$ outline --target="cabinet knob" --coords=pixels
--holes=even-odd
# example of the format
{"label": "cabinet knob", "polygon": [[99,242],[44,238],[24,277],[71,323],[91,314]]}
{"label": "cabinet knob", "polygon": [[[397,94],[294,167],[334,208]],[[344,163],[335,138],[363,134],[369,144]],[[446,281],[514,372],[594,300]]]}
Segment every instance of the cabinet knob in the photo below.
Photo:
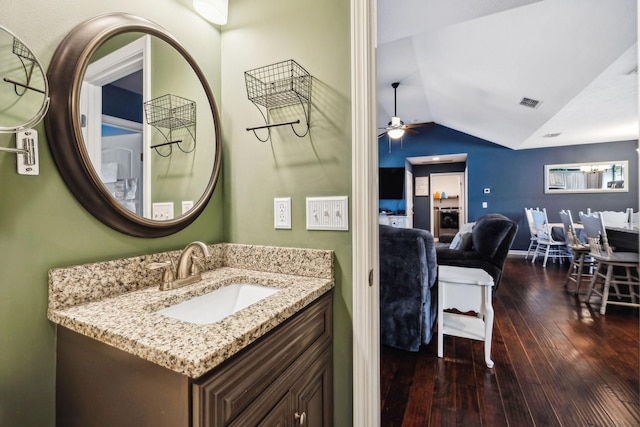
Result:
{"label": "cabinet knob", "polygon": [[295,416],[294,414],[296,420],[299,420],[299,425],[304,425],[306,417],[306,413],[304,412],[301,413],[303,414],[298,414],[296,411]]}

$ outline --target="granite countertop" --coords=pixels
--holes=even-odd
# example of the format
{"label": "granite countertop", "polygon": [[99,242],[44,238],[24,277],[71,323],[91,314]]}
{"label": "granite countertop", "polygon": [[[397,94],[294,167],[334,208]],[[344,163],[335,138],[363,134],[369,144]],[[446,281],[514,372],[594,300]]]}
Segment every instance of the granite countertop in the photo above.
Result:
{"label": "granite countertop", "polygon": [[[238,352],[333,288],[333,251],[242,245],[219,244],[211,246],[212,256],[200,282],[177,289],[166,291],[159,291],[159,273],[145,268],[148,263],[176,256],[177,251],[167,253],[51,270],[49,274],[50,291],[48,316],[50,320],[69,329],[190,377],[197,378]],[[250,283],[279,288],[278,292],[215,323],[202,325],[185,322],[158,314],[158,310],[232,283]],[[129,281],[114,277],[119,273],[134,276]]]}

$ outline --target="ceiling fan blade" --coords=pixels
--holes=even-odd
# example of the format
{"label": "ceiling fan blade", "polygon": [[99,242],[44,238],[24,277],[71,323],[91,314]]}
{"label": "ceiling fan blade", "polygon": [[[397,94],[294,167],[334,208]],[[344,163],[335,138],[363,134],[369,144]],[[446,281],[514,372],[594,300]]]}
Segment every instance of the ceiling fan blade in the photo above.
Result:
{"label": "ceiling fan blade", "polygon": [[418,127],[431,126],[435,124],[435,122],[431,121],[433,122],[412,123],[408,124],[405,125],[405,129],[416,128]]}
{"label": "ceiling fan blade", "polygon": [[420,133],[409,128],[406,128],[404,129],[406,133],[413,135],[416,135]]}

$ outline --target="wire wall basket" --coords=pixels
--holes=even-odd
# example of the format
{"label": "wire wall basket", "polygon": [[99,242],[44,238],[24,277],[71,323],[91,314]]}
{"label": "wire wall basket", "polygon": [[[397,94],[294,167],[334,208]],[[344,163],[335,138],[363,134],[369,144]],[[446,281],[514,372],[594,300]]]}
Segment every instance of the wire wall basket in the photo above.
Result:
{"label": "wire wall basket", "polygon": [[14,37],[12,50],[13,54],[30,61],[36,61],[35,57],[32,53],[21,41]]}
{"label": "wire wall basket", "polygon": [[34,69],[37,63],[37,60],[30,50],[18,39],[14,37],[12,47],[12,53],[16,55],[20,61],[25,74],[25,82],[19,82],[10,78],[5,77],[3,80],[8,83],[13,84],[15,94],[18,96],[23,96],[27,90],[30,90],[45,94],[45,91],[31,86],[31,81]]}
{"label": "wire wall basket", "polygon": [[[158,97],[144,103],[144,109],[146,118],[149,125],[153,126],[163,135],[166,142],[160,144],[152,145],[160,155],[167,156],[171,154],[171,145],[176,144],[184,153],[192,152],[195,148],[196,102],[173,94],[167,94],[162,96]],[[183,140],[173,139],[173,133],[181,129],[185,129],[193,141],[192,147],[187,149]],[[158,148],[164,146],[169,146],[168,154],[161,153]]]}
{"label": "wire wall basket", "polygon": [[[296,135],[302,137],[306,135],[309,129],[309,114],[311,102],[311,96],[312,76],[294,60],[288,60],[251,70],[245,72],[245,80],[248,99],[257,107],[262,105],[266,110],[266,115],[264,114],[266,125],[250,128],[246,131],[253,131],[259,139],[264,142],[270,138],[270,129],[277,126],[290,125]],[[300,120],[273,124],[269,124],[269,110],[296,105],[302,105],[307,128],[305,133],[301,135],[293,128],[293,124],[300,123]],[[256,133],[256,129],[269,129],[269,136],[264,140],[260,139]]]}

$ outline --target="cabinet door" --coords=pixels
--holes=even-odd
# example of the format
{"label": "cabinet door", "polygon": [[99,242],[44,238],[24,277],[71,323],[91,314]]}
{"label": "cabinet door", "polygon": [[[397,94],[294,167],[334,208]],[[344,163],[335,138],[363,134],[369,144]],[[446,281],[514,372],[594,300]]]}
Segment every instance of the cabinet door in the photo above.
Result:
{"label": "cabinet door", "polygon": [[304,366],[309,366],[325,348],[330,347],[332,342],[332,293],[327,294],[270,333],[208,374],[193,382],[192,394],[193,412],[193,425],[197,427],[215,427],[231,425],[236,419],[247,420],[243,427],[257,425],[282,399],[305,370]]}
{"label": "cabinet door", "polygon": [[330,348],[314,361],[312,365],[307,367],[300,375],[298,379],[291,388],[291,395],[293,400],[294,416],[294,425],[298,425],[306,427],[332,427],[332,377],[331,350]]}
{"label": "cabinet door", "polygon": [[284,396],[278,401],[275,406],[269,408],[268,403],[271,399],[267,398],[258,400],[264,400],[267,402],[257,402],[241,413],[238,417],[228,424],[228,427],[245,427],[249,426],[268,427],[288,427],[292,425],[291,404],[290,392],[286,392]]}

